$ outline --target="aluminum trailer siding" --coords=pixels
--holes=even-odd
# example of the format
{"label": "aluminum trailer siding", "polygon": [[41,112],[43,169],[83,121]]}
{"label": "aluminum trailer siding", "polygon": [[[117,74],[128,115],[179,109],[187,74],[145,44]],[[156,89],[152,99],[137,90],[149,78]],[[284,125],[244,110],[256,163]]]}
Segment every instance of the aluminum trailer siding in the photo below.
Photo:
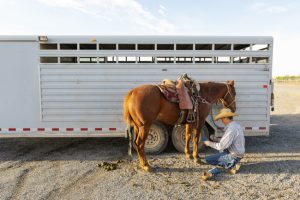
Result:
{"label": "aluminum trailer siding", "polygon": [[[130,89],[142,84],[160,83],[164,79],[177,79],[182,73],[186,73],[198,81],[215,81],[224,82],[228,80],[235,80],[237,96],[237,112],[239,116],[235,118],[244,127],[246,135],[268,135],[270,120],[273,38],[268,36],[247,37],[223,36],[214,37],[206,36],[47,36],[43,37],[35,36],[0,36],[0,71],[1,75],[0,88],[2,95],[0,99],[0,137],[126,137],[122,113],[122,105],[124,97]],[[210,125],[217,135],[222,135],[222,129],[217,129],[209,117],[206,125]],[[213,113],[215,115],[220,106],[214,106]]]}

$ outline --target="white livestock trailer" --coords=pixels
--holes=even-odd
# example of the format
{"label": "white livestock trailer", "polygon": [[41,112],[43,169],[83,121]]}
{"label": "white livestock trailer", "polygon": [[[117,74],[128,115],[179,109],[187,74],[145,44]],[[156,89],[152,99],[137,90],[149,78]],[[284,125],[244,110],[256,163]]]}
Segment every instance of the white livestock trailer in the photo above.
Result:
{"label": "white livestock trailer", "polygon": [[[154,84],[159,83],[164,79],[176,79],[184,73],[201,82],[210,81],[223,82],[234,79],[237,93],[237,112],[239,116],[235,118],[244,127],[246,136],[264,136],[269,134],[270,114],[270,105],[272,108],[272,65],[273,37],[259,37],[228,36],[224,37],[194,36],[0,36],[0,89],[1,93],[0,104],[0,137],[126,137],[126,130],[122,115],[122,105],[124,97],[130,89],[142,84]],[[147,151],[160,152],[168,140],[168,129],[162,124],[156,123],[152,128],[146,147]],[[214,124],[209,116],[203,132],[218,135],[223,133],[220,123]],[[173,129],[173,142],[179,151],[183,143],[183,128],[178,127]],[[213,113],[215,115],[220,106],[214,106]]]}

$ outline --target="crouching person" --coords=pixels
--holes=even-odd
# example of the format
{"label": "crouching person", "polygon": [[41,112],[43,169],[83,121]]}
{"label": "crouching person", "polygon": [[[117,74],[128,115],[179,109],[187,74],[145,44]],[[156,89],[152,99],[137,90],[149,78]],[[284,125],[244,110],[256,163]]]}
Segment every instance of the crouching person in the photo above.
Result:
{"label": "crouching person", "polygon": [[204,173],[200,178],[203,180],[207,180],[224,171],[221,168],[227,169],[230,174],[236,174],[240,167],[239,161],[243,158],[245,151],[245,142],[243,128],[237,122],[233,121],[233,117],[238,115],[231,112],[231,110],[227,108],[223,108],[220,112],[215,118],[216,121],[221,119],[223,124],[226,126],[224,135],[220,139],[212,136],[211,139],[213,141],[204,141],[205,145],[213,148],[220,151],[220,153],[214,155],[208,156],[205,159],[207,163],[212,165],[217,166]]}

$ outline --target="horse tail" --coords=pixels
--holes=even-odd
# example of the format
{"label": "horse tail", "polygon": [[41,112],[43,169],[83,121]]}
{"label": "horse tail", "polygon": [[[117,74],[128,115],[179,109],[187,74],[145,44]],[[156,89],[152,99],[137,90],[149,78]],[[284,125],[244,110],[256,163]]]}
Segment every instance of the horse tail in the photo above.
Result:
{"label": "horse tail", "polygon": [[126,96],[124,100],[123,107],[123,118],[125,122],[128,126],[132,126],[135,124],[133,124],[134,122],[131,115],[129,111],[129,108],[128,103],[130,98],[132,94],[132,91],[130,91]]}
{"label": "horse tail", "polygon": [[134,134],[137,129],[137,127],[129,111],[129,108],[128,103],[130,98],[132,94],[132,91],[130,91],[126,96],[124,100],[123,107],[123,118],[125,122],[127,125],[127,135],[129,139],[128,152],[128,154],[131,161],[132,159],[132,147],[133,147],[132,143],[135,139],[135,138]]}

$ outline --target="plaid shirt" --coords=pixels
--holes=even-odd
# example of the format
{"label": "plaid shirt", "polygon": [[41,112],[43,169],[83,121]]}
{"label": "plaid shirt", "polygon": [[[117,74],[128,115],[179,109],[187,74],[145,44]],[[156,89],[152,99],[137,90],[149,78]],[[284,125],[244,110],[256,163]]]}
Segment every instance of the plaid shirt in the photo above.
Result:
{"label": "plaid shirt", "polygon": [[225,133],[222,137],[219,142],[213,142],[209,141],[208,144],[208,146],[220,151],[224,151],[226,149],[233,155],[241,158],[244,156],[245,150],[245,141],[243,129],[237,122],[233,121],[226,126]]}

